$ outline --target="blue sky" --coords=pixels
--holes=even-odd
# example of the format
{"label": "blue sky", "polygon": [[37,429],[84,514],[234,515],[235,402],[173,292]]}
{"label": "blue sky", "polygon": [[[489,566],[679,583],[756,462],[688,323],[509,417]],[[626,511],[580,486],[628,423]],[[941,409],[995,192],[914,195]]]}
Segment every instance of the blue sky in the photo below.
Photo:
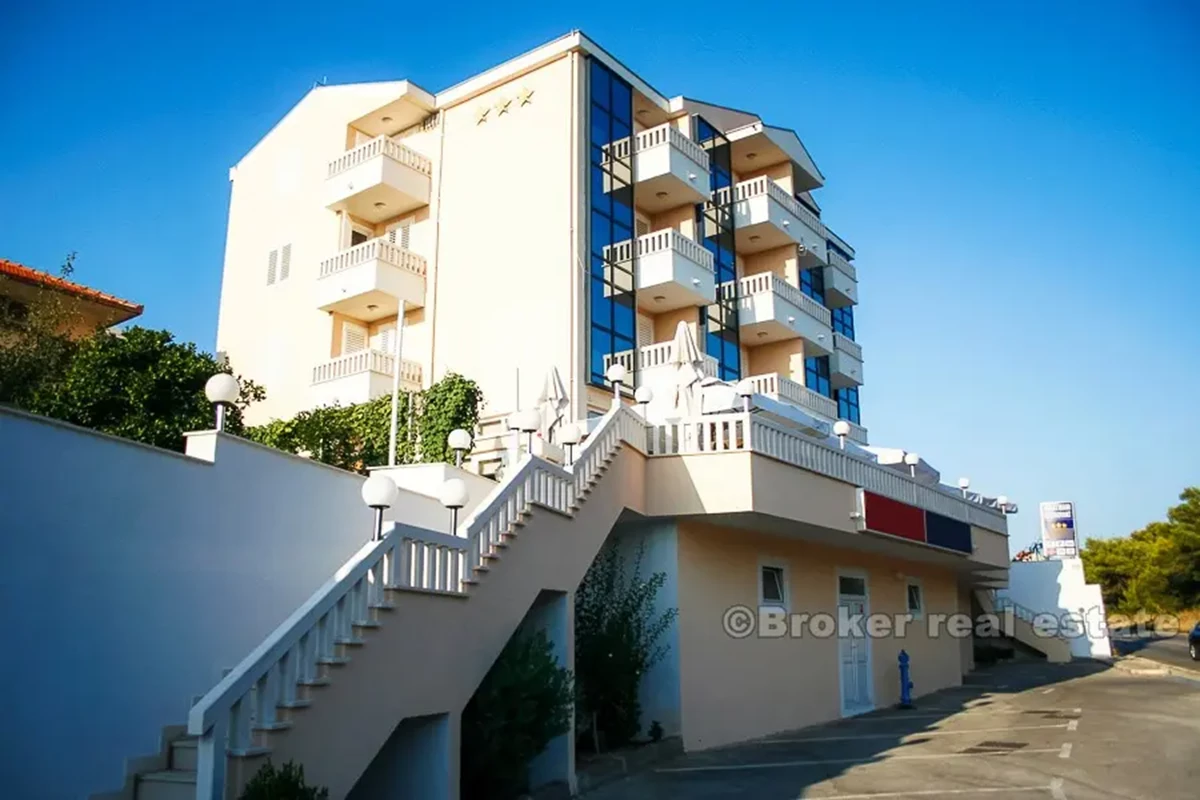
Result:
{"label": "blue sky", "polygon": [[658,3],[583,12],[576,3],[336,6],[298,1],[275,7],[212,3],[191,10],[161,3],[11,4],[0,15],[0,256],[51,270],[75,249],[78,280],[146,304],[145,324],[169,329],[210,349],[214,342],[228,196],[227,171],[313,83],[408,78],[434,91],[578,26],[660,90],[747,108],[800,133],[829,182],[817,195],[829,224],[857,248],[861,285],[857,332],[866,354],[863,419],[876,443],[916,449],[952,480],[965,473],[984,491],[1005,492],[1024,506],[1012,526],[1014,546],[1035,538],[1038,500],[1074,499],[1083,535],[1119,535],[1161,516],[1185,485],[1200,483],[1200,223],[1200,10],[1186,1],[1147,3],[814,3],[690,5]]}

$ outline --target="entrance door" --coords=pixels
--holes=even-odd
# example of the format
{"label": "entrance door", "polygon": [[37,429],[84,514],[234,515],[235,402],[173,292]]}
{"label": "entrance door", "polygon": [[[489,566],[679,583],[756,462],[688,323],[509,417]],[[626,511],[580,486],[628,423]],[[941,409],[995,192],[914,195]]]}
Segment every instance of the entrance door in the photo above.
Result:
{"label": "entrance door", "polygon": [[873,700],[870,649],[870,641],[867,637],[865,620],[869,610],[866,577],[857,575],[838,575],[838,589],[839,621],[846,615],[850,618],[860,615],[862,635],[851,627],[839,632],[839,648],[841,699],[842,716],[850,716],[873,710],[874,706]]}

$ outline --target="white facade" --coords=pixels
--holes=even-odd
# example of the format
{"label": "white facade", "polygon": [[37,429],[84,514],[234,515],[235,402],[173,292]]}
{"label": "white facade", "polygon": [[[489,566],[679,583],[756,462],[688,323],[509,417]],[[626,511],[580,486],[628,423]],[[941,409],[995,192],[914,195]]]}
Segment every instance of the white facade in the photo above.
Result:
{"label": "white facade", "polygon": [[1106,625],[1107,616],[1099,584],[1086,584],[1082,559],[1070,558],[1059,560],[1033,561],[1019,561],[1011,563],[1008,588],[998,593],[1037,614],[1051,614],[1060,619],[1072,614],[1073,630],[1064,630],[1064,637],[1069,641],[1072,657],[1108,658],[1113,655]]}

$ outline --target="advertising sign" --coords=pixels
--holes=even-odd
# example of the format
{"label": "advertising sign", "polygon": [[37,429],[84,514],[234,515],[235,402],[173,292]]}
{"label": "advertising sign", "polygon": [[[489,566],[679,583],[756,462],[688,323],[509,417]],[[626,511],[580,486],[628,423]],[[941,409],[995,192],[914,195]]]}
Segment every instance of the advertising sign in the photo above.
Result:
{"label": "advertising sign", "polygon": [[1077,558],[1079,554],[1074,504],[1068,501],[1052,501],[1040,503],[1040,515],[1043,550],[1044,556],[1049,559]]}

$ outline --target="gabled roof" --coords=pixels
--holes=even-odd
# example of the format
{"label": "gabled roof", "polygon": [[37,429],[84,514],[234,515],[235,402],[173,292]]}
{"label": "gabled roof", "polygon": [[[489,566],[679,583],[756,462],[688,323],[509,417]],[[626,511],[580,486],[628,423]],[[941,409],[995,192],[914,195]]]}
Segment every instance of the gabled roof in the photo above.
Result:
{"label": "gabled roof", "polygon": [[9,278],[26,284],[51,289],[122,312],[117,322],[122,322],[139,315],[144,311],[144,306],[47,273],[4,259],[0,259],[0,274]]}

